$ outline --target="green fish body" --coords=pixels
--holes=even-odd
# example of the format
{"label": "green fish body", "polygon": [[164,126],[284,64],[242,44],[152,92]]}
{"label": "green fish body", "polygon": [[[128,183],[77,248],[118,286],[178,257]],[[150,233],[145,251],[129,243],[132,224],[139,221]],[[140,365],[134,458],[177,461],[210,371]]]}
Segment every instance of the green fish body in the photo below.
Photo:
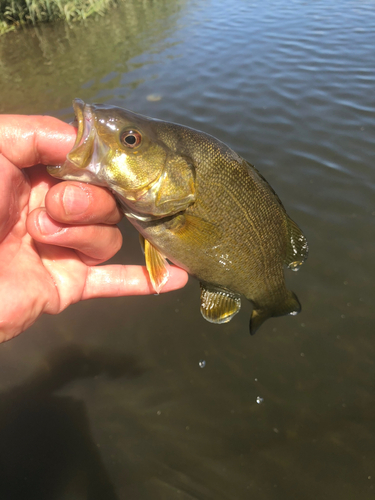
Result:
{"label": "green fish body", "polygon": [[298,269],[307,257],[308,249],[306,240],[298,226],[289,218],[279,198],[267,182],[255,168],[220,141],[207,134],[183,126],[145,117],[120,108],[106,105],[87,105],[78,99],[73,102],[79,127],[76,143],[62,167],[48,167],[50,173],[58,178],[83,181],[107,187],[114,192],[126,215],[140,233],[150,279],[158,293],[168,278],[167,259],[185,270],[201,282],[201,312],[208,321],[215,323],[227,323],[240,309],[242,295],[254,305],[250,321],[250,333],[254,333],[267,318],[289,314],[297,314],[301,307],[295,294],[286,288],[283,267]]}

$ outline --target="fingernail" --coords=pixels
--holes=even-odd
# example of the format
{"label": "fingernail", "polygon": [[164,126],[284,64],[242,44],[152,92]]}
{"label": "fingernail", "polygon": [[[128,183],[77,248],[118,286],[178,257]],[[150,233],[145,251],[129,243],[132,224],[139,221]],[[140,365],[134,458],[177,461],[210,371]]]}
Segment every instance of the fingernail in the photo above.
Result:
{"label": "fingernail", "polygon": [[67,186],[64,191],[62,199],[63,204],[66,215],[78,215],[84,213],[87,209],[90,202],[89,197],[85,191],[75,186]]}
{"label": "fingernail", "polygon": [[44,235],[52,235],[57,233],[64,229],[64,228],[56,224],[44,211],[39,214],[38,221],[40,232]]}

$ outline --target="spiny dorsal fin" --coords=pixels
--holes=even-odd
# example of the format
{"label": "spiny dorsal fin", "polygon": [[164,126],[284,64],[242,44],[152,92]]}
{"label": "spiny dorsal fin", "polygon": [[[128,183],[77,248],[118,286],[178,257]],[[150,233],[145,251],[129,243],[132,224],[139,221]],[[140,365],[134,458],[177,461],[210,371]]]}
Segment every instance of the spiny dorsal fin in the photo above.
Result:
{"label": "spiny dorsal fin", "polygon": [[291,291],[287,291],[288,295],[286,300],[275,307],[271,308],[254,308],[250,320],[250,334],[254,335],[259,328],[263,323],[265,321],[271,317],[283,316],[288,314],[291,315],[297,315],[301,310],[301,306],[299,301],[296,295]]}
{"label": "spiny dorsal fin", "polygon": [[300,229],[294,221],[289,218],[287,222],[288,228],[288,244],[286,257],[285,259],[285,263],[288,268],[294,271],[298,270],[306,259],[308,254],[308,246],[307,241],[305,237]]}
{"label": "spiny dorsal fin", "polygon": [[241,307],[241,300],[239,296],[225,290],[209,285],[205,285],[201,283],[201,305],[200,309],[203,316],[206,320],[212,323],[220,324],[229,322],[233,317],[234,315],[238,313]]}
{"label": "spiny dorsal fin", "polygon": [[169,264],[165,258],[149,241],[145,239],[144,242],[144,250],[146,263],[146,267],[148,271],[151,283],[156,293],[160,293],[162,288],[169,279]]}

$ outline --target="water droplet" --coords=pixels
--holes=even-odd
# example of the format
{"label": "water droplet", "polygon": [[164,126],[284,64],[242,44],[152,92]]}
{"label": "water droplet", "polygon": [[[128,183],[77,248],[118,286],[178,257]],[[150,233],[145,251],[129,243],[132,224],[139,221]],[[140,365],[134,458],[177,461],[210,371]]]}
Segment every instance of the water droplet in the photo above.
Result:
{"label": "water droplet", "polygon": [[264,401],[264,399],[263,398],[258,396],[256,399],[256,403],[258,404],[262,404]]}
{"label": "water droplet", "polygon": [[200,368],[204,368],[206,365],[206,361],[204,360],[200,360],[199,362],[199,366]]}
{"label": "water droplet", "polygon": [[296,267],[298,266],[294,267],[290,267],[291,271],[296,272],[298,272],[301,266]]}
{"label": "water droplet", "polygon": [[298,271],[303,264],[303,261],[295,261],[291,263],[287,266],[290,270],[297,272],[295,271]]}

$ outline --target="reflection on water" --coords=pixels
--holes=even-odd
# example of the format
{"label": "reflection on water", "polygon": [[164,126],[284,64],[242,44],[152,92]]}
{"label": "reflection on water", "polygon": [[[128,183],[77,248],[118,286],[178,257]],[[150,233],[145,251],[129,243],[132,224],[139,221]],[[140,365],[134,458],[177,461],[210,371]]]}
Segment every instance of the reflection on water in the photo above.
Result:
{"label": "reflection on water", "polygon": [[[38,433],[32,432],[26,448],[28,408],[33,420],[60,422],[67,444],[49,427],[44,435],[63,448],[66,461],[54,461],[54,452],[42,447],[51,487],[76,492],[77,498],[85,498],[83,483],[97,474],[106,489],[103,498],[215,499],[315,499],[331,498],[371,500],[374,495],[375,466],[374,359],[374,261],[375,189],[373,160],[375,151],[375,112],[373,38],[375,7],[374,1],[329,0],[312,2],[273,0],[262,2],[205,0],[128,2],[105,18],[68,28],[63,25],[41,26],[37,32],[12,33],[0,40],[1,111],[51,113],[70,120],[72,97],[124,106],[141,113],[192,126],[217,136],[258,167],[278,193],[292,218],[301,226],[310,244],[310,257],[297,276],[287,272],[288,287],[295,291],[303,304],[302,315],[269,320],[254,338],[248,337],[248,306],[227,325],[210,325],[200,317],[198,284],[192,280],[184,290],[161,296],[98,300],[77,305],[57,317],[44,317],[24,335],[0,348],[0,386],[7,410],[0,414],[12,437],[19,431],[22,440],[14,440],[12,463],[33,446]],[[125,245],[113,261],[143,263],[136,233],[126,222],[122,223]],[[100,376],[102,359],[96,353],[109,350],[124,358],[125,368],[113,378]],[[74,343],[86,354],[62,365],[57,358],[50,362],[50,351],[62,352]],[[63,372],[66,381],[45,391],[48,376],[36,384],[34,373],[43,364],[50,367],[52,383]],[[72,440],[77,442],[73,464],[86,463],[77,479],[68,467]],[[92,356],[94,367],[85,377],[69,374],[72,366],[84,366]],[[12,424],[12,400],[23,425]],[[132,359],[136,374],[129,377],[128,362]],[[27,395],[41,402],[42,414]]]}
{"label": "reflection on water", "polygon": [[[89,100],[97,97],[98,91],[111,95],[111,91],[115,88],[121,86],[121,75],[146,64],[152,63],[154,47],[158,44],[158,52],[174,45],[175,42],[168,41],[169,34],[175,29],[179,14],[184,6],[185,1],[161,0],[126,0],[126,5],[116,9],[108,16],[88,20],[82,24],[73,24],[70,28],[66,23],[42,24],[34,28],[26,27],[19,33],[12,33],[0,40],[0,83],[7,100],[1,99],[0,112],[34,113],[43,111],[56,112],[62,107],[69,105],[73,96],[85,94]],[[132,88],[138,85],[142,80],[133,83]],[[142,58],[138,61],[134,61],[138,57]]]}

